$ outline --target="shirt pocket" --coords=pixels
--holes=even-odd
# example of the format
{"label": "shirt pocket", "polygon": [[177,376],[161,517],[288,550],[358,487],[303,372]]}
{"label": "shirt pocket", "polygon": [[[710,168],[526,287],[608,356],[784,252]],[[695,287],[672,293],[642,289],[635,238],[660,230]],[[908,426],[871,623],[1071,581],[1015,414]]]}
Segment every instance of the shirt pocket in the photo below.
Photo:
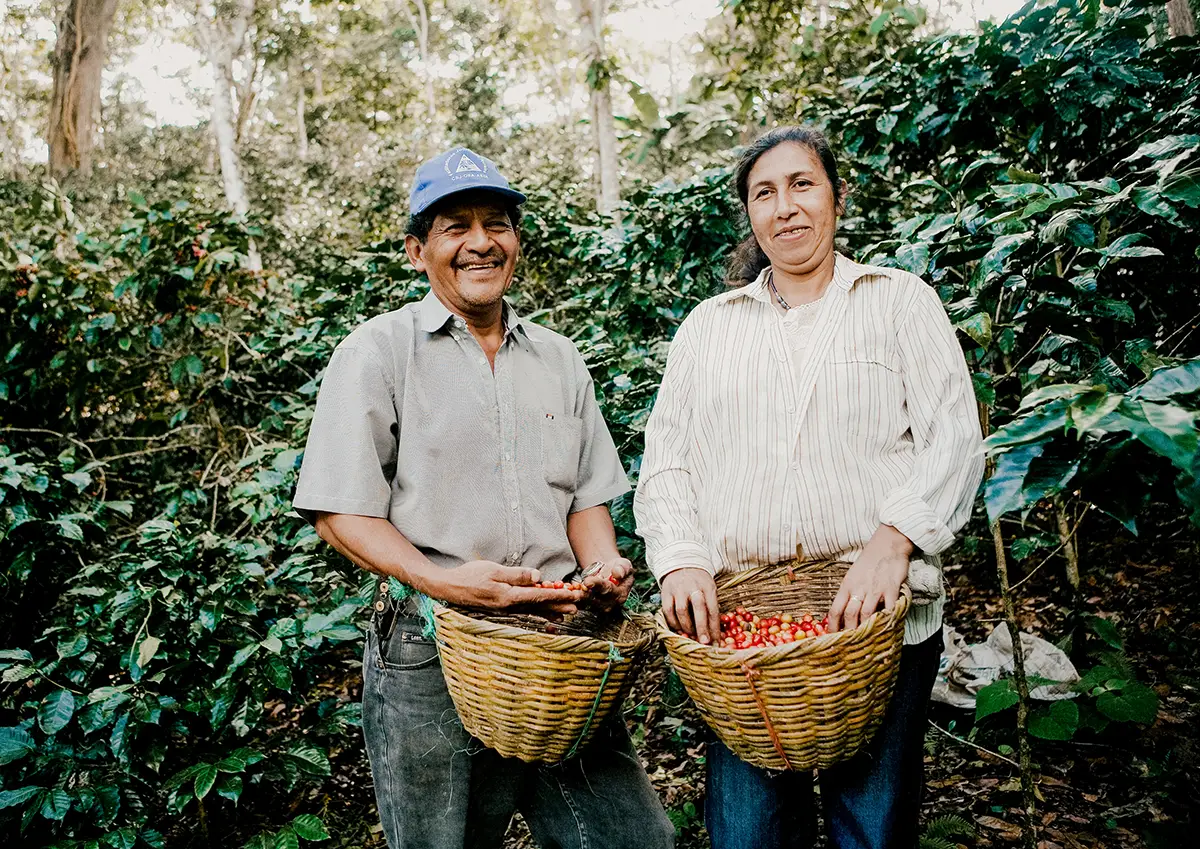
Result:
{"label": "shirt pocket", "polygon": [[831,415],[833,423],[839,432],[856,437],[855,442],[861,446],[881,449],[895,442],[907,430],[903,374],[882,357],[856,356],[831,360],[824,370],[826,390],[821,396]]}
{"label": "shirt pocket", "polygon": [[562,414],[552,416],[547,414],[541,421],[541,447],[543,471],[546,481],[549,485],[573,492],[577,486],[582,432],[582,419],[573,416]]}

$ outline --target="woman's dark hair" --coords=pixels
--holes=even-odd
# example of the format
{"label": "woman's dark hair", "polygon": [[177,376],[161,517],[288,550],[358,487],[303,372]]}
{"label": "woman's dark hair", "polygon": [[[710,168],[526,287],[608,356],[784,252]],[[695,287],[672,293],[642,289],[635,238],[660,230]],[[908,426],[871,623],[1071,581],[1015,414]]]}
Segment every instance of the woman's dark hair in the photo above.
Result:
{"label": "woman's dark hair", "polygon": [[[735,167],[734,184],[743,209],[747,209],[750,173],[756,163],[765,153],[782,144],[793,143],[808,148],[820,161],[833,189],[835,202],[839,202],[841,182],[838,172],[838,163],[827,138],[822,132],[814,128],[798,126],[783,126],[768,131],[746,148]],[[770,262],[751,232],[747,238],[736,247],[730,256],[725,281],[729,287],[740,287],[753,282]]]}
{"label": "woman's dark hair", "polygon": [[[420,213],[409,216],[405,229],[405,235],[413,235],[423,244],[426,240],[442,204],[439,202]],[[505,208],[513,229],[519,232],[522,219],[522,212],[518,203],[506,202]]]}

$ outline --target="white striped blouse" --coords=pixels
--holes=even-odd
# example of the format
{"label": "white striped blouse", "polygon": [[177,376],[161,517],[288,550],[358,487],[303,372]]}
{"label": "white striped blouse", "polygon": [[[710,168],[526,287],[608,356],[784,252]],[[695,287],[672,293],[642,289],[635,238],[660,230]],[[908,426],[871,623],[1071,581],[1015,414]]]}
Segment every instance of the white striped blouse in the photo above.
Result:
{"label": "white striped blouse", "polygon": [[[791,559],[799,546],[806,558],[834,557],[853,561],[881,523],[896,527],[915,544],[915,556],[934,563],[969,518],[984,466],[976,402],[964,356],[935,290],[907,271],[858,264],[838,254],[832,281],[820,301],[802,347],[789,340],[784,316],[774,305],[763,273],[753,284],[706,299],[683,321],[672,343],[664,377],[646,432],[646,446],[634,503],[638,533],[645,539],[649,566],[659,580],[678,567],[701,567],[714,574]],[[911,609],[904,642],[920,643],[940,629],[943,597]]]}

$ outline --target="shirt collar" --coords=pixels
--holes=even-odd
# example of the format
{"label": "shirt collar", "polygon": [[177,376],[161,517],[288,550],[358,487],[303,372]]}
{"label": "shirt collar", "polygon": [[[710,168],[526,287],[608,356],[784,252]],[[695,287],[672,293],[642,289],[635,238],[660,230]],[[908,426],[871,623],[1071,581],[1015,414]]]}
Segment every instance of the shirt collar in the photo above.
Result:
{"label": "shirt collar", "polygon": [[[875,272],[872,268],[849,259],[840,253],[836,253],[832,283],[842,289],[849,291],[858,280]],[[773,303],[768,283],[770,265],[762,270],[754,281],[746,285],[722,294],[719,298],[720,302],[728,302],[740,297],[748,297],[769,304]]]}
{"label": "shirt collar", "polygon": [[[416,306],[421,329],[428,333],[434,333],[442,329],[452,320],[463,321],[444,305],[431,289]],[[511,336],[516,341],[528,338],[525,326],[526,321],[518,315],[514,307],[504,298],[503,303],[504,318],[507,329],[506,337]]]}

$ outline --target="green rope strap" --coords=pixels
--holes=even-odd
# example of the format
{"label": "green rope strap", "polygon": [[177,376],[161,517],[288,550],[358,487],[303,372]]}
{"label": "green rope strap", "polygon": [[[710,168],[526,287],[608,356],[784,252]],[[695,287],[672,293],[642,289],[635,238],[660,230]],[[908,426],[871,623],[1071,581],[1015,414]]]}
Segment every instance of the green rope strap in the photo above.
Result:
{"label": "green rope strap", "polygon": [[433,612],[433,600],[427,596],[414,590],[393,577],[389,577],[388,581],[390,594],[395,602],[402,602],[410,597],[414,597],[419,615],[423,622],[422,635],[427,639],[433,640],[435,636],[435,630]]}
{"label": "green rope strap", "polygon": [[586,737],[599,707],[614,663],[623,661],[624,659],[614,643],[610,642],[606,668],[601,679],[596,696],[586,721],[574,744],[564,757],[563,761],[568,760],[574,756]]}

